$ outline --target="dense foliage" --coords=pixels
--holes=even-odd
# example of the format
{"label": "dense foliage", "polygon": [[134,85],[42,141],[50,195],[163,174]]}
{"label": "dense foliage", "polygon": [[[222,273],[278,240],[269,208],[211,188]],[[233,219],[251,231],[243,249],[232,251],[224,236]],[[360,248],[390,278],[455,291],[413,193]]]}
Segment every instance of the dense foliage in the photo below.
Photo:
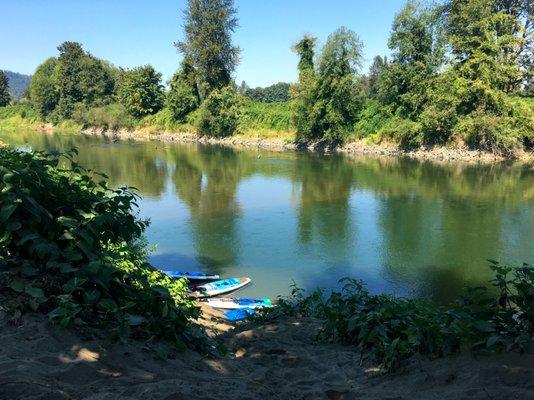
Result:
{"label": "dense foliage", "polygon": [[[295,98],[297,102],[296,113],[304,113],[296,121],[298,138],[305,141],[314,140],[324,140],[334,144],[339,143],[347,136],[352,129],[358,106],[355,75],[360,65],[362,57],[362,45],[358,37],[354,32],[342,27],[329,36],[321,51],[315,70],[312,62],[314,39],[305,36],[295,47],[301,58],[299,65],[300,71],[300,80]],[[302,107],[302,111],[297,110]]]}
{"label": "dense foliage", "polygon": [[259,318],[272,318],[282,314],[313,316],[325,320],[320,335],[321,339],[338,341],[355,346],[365,355],[370,353],[387,371],[397,368],[402,360],[418,353],[433,358],[457,352],[469,345],[475,349],[503,350],[524,350],[534,337],[534,267],[526,264],[517,268],[500,265],[492,260],[492,268],[495,272],[491,288],[481,287],[468,289],[465,295],[450,306],[439,306],[420,299],[401,298],[387,295],[371,295],[359,280],[343,279],[344,286],[341,292],[334,292],[326,299],[321,289],[304,298],[302,289],[294,287],[290,298],[281,299],[281,306],[277,309],[268,311]]}
{"label": "dense foliage", "polygon": [[239,88],[239,93],[249,98],[254,101],[259,102],[267,103],[280,102],[284,102],[289,101],[290,98],[289,93],[290,83],[280,82],[267,87],[261,87],[251,88],[243,81]]}
{"label": "dense foliage", "polygon": [[[527,100],[523,101],[519,96],[528,95],[532,84],[532,50],[533,34],[531,9],[526,1],[473,0],[449,1],[437,6],[410,0],[394,19],[389,45],[393,53],[390,61],[378,56],[374,60],[367,76],[350,76],[357,82],[354,90],[344,89],[351,96],[339,94],[340,78],[334,76],[331,81],[315,67],[314,72],[303,73],[313,62],[313,48],[306,62],[301,53],[306,41],[299,43],[297,51],[301,56],[299,67],[299,82],[293,89],[294,118],[298,140],[309,141],[326,140],[335,142],[347,137],[349,131],[359,137],[369,137],[375,140],[392,139],[406,146],[460,143],[490,151],[511,155],[522,147],[531,148],[533,143],[534,111]],[[344,99],[347,110],[334,112],[332,106],[326,106],[333,120],[342,121],[330,129],[319,122],[327,120],[326,114],[318,109],[321,86],[324,92],[323,99],[332,99],[333,93]],[[368,110],[358,109],[358,102],[363,98],[363,107],[372,107]],[[350,112],[349,105],[357,109]]]}
{"label": "dense foliage", "polygon": [[6,106],[10,103],[11,97],[9,90],[9,85],[7,76],[4,71],[0,70],[0,107],[2,107]]}
{"label": "dense foliage", "polygon": [[129,113],[135,117],[141,117],[158,112],[163,107],[165,98],[163,88],[161,81],[161,73],[156,72],[153,67],[148,65],[129,70],[121,71],[117,84],[117,97],[120,103],[127,109]]}
{"label": "dense foliage", "polygon": [[183,53],[185,59],[189,59],[196,70],[199,92],[202,98],[207,98],[212,91],[222,89],[232,82],[232,74],[239,60],[239,48],[232,44],[231,35],[235,30],[238,24],[233,0],[188,0],[188,5],[185,11],[185,41],[176,44],[177,48]]}
{"label": "dense foliage", "polygon": [[199,316],[199,310],[188,296],[186,282],[182,280],[172,280],[152,268],[146,261],[146,251],[141,241],[147,222],[137,218],[134,212],[137,196],[127,188],[109,189],[104,175],[85,170],[72,160],[73,153],[66,154],[65,167],[61,166],[59,157],[41,153],[30,153],[1,148],[0,155],[0,296],[2,305],[16,318],[29,309],[48,314],[49,318],[63,326],[69,325],[106,327],[117,337],[130,334],[138,338],[167,340],[181,347],[202,344],[203,336],[191,320]]}
{"label": "dense foliage", "polygon": [[187,59],[185,59],[180,70],[174,75],[170,82],[170,89],[167,95],[167,105],[170,109],[176,121],[184,122],[189,114],[197,109],[200,103],[200,98],[197,85],[195,70],[191,62]]}
{"label": "dense foliage", "polygon": [[[232,75],[238,63],[239,49],[232,44],[231,36],[237,27],[236,11],[233,0],[189,0],[185,11],[184,40],[176,45],[183,55],[182,64],[170,81],[167,92],[161,84],[161,75],[149,66],[120,70],[86,52],[79,43],[65,42],[58,47],[59,56],[48,59],[36,69],[28,91],[30,103],[44,119],[57,125],[71,119],[85,126],[98,123],[110,129],[140,127],[150,129],[190,129],[194,126],[201,127],[200,134],[228,135],[235,131],[246,131],[256,126],[284,127],[295,131],[296,143],[333,146],[355,139],[362,139],[376,143],[393,142],[405,147],[463,145],[513,157],[521,149],[531,150],[534,145],[533,68],[534,30],[531,1],[523,0],[448,0],[437,4],[421,0],[408,0],[404,8],[395,16],[388,44],[392,53],[390,57],[375,56],[366,76],[361,74],[362,45],[355,33],[346,28],[337,29],[316,52],[316,38],[306,35],[293,47],[299,58],[297,82],[291,85],[282,82],[263,88],[249,88],[244,81],[236,93],[257,103],[282,103],[291,100],[291,124],[279,123],[285,106],[268,108],[272,114],[259,115],[261,107],[247,101],[223,102],[219,94],[235,84]],[[201,107],[213,91],[218,92],[207,106]],[[224,112],[215,111],[225,104],[233,108]],[[248,116],[236,124],[237,114]],[[223,119],[214,130],[219,114]],[[268,115],[276,119],[267,124]]]}
{"label": "dense foliage", "polygon": [[241,100],[236,92],[232,87],[228,86],[220,90],[214,90],[202,104],[199,110],[196,123],[200,134],[218,137],[223,137],[231,135],[237,129],[241,107]]}

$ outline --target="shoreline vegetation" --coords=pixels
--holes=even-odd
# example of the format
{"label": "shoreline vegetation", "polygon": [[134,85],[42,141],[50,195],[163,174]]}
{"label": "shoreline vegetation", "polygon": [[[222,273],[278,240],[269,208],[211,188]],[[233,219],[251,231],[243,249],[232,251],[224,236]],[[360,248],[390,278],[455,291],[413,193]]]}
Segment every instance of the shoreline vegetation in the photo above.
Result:
{"label": "shoreline vegetation", "polygon": [[[78,165],[76,150],[61,155],[0,147],[0,339],[0,398],[86,398],[94,400],[151,397],[160,399],[228,397],[237,398],[425,398],[526,398],[532,394],[534,375],[530,351],[534,332],[534,268],[527,264],[513,268],[490,260],[494,275],[487,288],[472,288],[450,305],[440,306],[423,300],[370,294],[359,280],[347,280],[341,291],[325,294],[320,289],[306,296],[294,286],[292,296],[234,329],[189,296],[186,279],[173,280],[151,266],[144,232],[150,222],[138,218],[138,195],[128,188],[110,188],[107,176]],[[65,42],[58,46],[58,54],[37,67],[25,97],[15,102],[10,98],[4,74],[0,72],[0,129],[14,130],[35,129],[92,134],[113,133],[119,137],[203,141],[234,145],[389,153],[452,159],[516,158],[531,154],[534,143],[534,108],[532,74],[532,21],[527,1],[450,0],[438,5],[410,0],[395,18],[389,42],[391,60],[377,55],[368,74],[362,74],[363,44],[356,33],[342,26],[330,35],[319,49],[316,37],[305,35],[293,47],[299,58],[297,82],[258,90],[236,85],[232,78],[240,53],[230,38],[239,25],[233,0],[189,0],[184,15],[184,40],[175,45],[183,57],[181,65],[165,89],[159,72],[149,65],[128,69],[117,68],[87,52],[79,42]],[[467,353],[488,357],[482,362]],[[160,132],[192,132],[177,136]],[[464,147],[474,151],[461,158]],[[405,375],[386,374],[404,369]]]}
{"label": "shoreline vegetation", "polygon": [[531,11],[526,2],[515,0],[510,2],[473,0],[449,1],[439,4],[409,0],[394,19],[388,44],[392,54],[389,58],[377,55],[366,74],[362,70],[364,44],[355,32],[345,27],[335,30],[320,47],[316,37],[306,34],[291,47],[298,57],[298,80],[291,84],[282,82],[263,88],[250,88],[244,81],[239,86],[232,78],[239,60],[240,49],[232,43],[232,35],[238,26],[237,11],[232,1],[210,0],[210,6],[198,0],[190,0],[184,14],[184,40],[175,44],[182,56],[181,65],[165,87],[161,74],[149,65],[128,69],[117,67],[85,50],[79,42],[64,42],[58,46],[59,54],[44,61],[36,70],[24,96],[15,102],[10,97],[4,72],[0,72],[0,128],[50,124],[62,131],[105,130],[124,137],[139,138],[145,133],[161,139],[190,140],[189,133],[196,133],[201,141],[248,145],[249,137],[255,138],[251,144],[276,148],[292,148],[416,156],[420,158],[479,159],[532,158],[534,146],[534,90],[532,60],[534,37]]}

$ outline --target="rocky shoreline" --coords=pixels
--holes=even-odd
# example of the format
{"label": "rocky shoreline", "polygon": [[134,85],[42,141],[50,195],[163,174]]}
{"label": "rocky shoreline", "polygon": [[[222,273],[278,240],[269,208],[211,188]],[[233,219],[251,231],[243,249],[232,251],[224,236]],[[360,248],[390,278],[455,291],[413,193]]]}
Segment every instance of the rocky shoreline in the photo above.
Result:
{"label": "rocky shoreline", "polygon": [[407,157],[422,160],[479,163],[492,163],[510,160],[526,162],[534,161],[534,153],[523,151],[515,154],[513,158],[478,150],[471,150],[464,146],[448,147],[424,147],[408,150],[403,149],[394,144],[374,144],[363,140],[350,142],[332,149],[326,148],[317,144],[306,147],[299,147],[288,138],[254,136],[241,134],[223,138],[200,136],[193,132],[169,133],[149,133],[141,131],[109,130],[98,128],[90,128],[82,130],[83,135],[101,136],[117,140],[123,140],[177,142],[219,145],[245,149],[259,149],[271,151],[305,151],[323,153],[336,153],[351,156],[367,155],[372,156]]}

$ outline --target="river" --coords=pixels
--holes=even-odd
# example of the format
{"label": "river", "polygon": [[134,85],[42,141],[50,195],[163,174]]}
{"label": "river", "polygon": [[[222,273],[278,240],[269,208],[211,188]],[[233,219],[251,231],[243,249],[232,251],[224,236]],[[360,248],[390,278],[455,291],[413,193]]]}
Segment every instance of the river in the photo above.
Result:
{"label": "river", "polygon": [[273,152],[258,150],[239,150],[218,146],[156,142],[118,142],[87,136],[48,135],[26,132],[0,132],[0,139],[9,144],[29,148],[59,151],[75,147],[79,148],[79,160],[83,165],[107,173],[113,186],[128,185],[136,188],[142,196],[139,206],[140,215],[152,221],[146,233],[149,243],[155,247],[150,262],[161,268],[180,270],[199,270],[229,276],[251,276],[253,284],[239,293],[243,295],[268,296],[287,294],[292,281],[306,289],[339,287],[337,280],[347,276],[363,280],[372,292],[424,297],[439,302],[449,301],[467,285],[481,285],[491,278],[487,258],[517,265],[534,261],[534,168],[530,165],[510,165],[505,163],[481,166],[424,162],[401,158],[349,158],[338,155],[325,156],[290,152]]}

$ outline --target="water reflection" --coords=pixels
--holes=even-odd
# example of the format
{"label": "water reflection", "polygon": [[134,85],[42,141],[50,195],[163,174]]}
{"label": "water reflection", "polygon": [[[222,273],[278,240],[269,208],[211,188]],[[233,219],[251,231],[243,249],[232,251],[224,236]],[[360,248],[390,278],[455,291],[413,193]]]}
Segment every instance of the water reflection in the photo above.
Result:
{"label": "water reflection", "polygon": [[466,284],[481,284],[490,277],[485,260],[491,258],[517,263],[534,261],[534,173],[531,165],[453,166],[403,159],[385,159],[362,158],[351,160],[341,157],[255,151],[237,151],[222,147],[151,142],[145,143],[115,142],[83,136],[58,136],[0,132],[0,138],[8,143],[40,149],[66,149],[75,146],[80,150],[79,159],[83,165],[107,172],[113,185],[133,185],[142,193],[141,213],[153,220],[147,236],[158,248],[152,260],[156,265],[205,270],[225,274],[251,275],[256,284],[242,293],[254,295],[275,295],[286,290],[292,278],[309,289],[318,286],[334,287],[338,278],[348,275],[365,280],[373,291],[420,295],[443,301],[450,299]]}

